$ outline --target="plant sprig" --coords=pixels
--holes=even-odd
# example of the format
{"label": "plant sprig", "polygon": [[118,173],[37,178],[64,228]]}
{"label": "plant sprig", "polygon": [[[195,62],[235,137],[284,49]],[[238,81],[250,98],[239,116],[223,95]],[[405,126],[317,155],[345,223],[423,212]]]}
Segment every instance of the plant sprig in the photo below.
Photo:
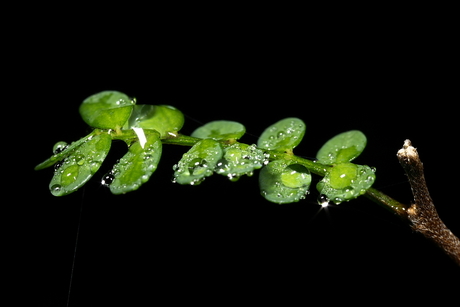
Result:
{"label": "plant sprig", "polygon": [[51,193],[56,196],[67,195],[76,191],[84,185],[98,170],[110,149],[111,140],[123,140],[128,146],[128,151],[103,178],[103,183],[115,194],[123,194],[136,190],[148,181],[157,168],[162,152],[162,146],[168,144],[191,147],[173,167],[175,183],[196,185],[201,184],[206,178],[214,174],[226,176],[232,181],[236,181],[242,176],[251,176],[259,169],[259,183],[261,195],[270,201],[281,204],[297,202],[307,197],[311,187],[312,173],[322,177],[316,187],[322,198],[337,204],[365,195],[375,181],[375,169],[365,165],[358,165],[350,162],[362,153],[367,143],[366,137],[362,132],[354,130],[337,135],[325,143],[319,150],[315,161],[294,155],[294,149],[301,143],[306,131],[306,124],[300,119],[295,117],[283,119],[266,128],[258,140],[257,144],[246,144],[238,141],[247,131],[243,124],[226,120],[213,121],[198,128],[189,136],[181,134],[180,130],[184,123],[184,116],[179,110],[171,106],[159,105],[143,105],[124,94],[116,91],[104,91],[86,98],[82,103],[79,110],[83,120],[94,129],[90,134],[69,145],[58,142],[52,156],[35,167],[37,171],[54,165],[55,171],[49,186]]}

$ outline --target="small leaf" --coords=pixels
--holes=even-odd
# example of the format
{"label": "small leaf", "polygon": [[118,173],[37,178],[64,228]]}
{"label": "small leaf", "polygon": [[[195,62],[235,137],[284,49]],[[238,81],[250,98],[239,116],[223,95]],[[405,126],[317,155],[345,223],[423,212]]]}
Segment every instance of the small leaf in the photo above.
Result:
{"label": "small leaf", "polygon": [[222,140],[236,140],[240,138],[244,135],[246,131],[245,127],[241,124],[237,122],[231,121],[219,120],[221,121],[214,121],[206,124],[196,129],[191,135],[193,137],[205,139]]}
{"label": "small leaf", "polygon": [[61,196],[69,194],[77,190],[87,182],[97,171],[100,167],[110,149],[112,140],[110,135],[106,133],[100,133],[102,134],[92,135],[85,139],[83,143],[78,142],[79,146],[72,146],[66,157],[57,165],[54,175],[49,186],[51,193],[55,196]]}
{"label": "small leaf", "polygon": [[284,160],[276,160],[271,162],[260,171],[259,182],[261,193],[266,199],[274,203],[283,204],[297,202],[305,197],[308,193],[311,182],[311,175],[308,169],[301,165],[297,164],[291,164]]}
{"label": "small leaf", "polygon": [[134,101],[124,94],[116,91],[103,91],[86,98],[80,106],[79,111],[84,121],[91,127],[103,129],[119,129],[127,122],[132,112],[134,105]]}
{"label": "small leaf", "polygon": [[334,165],[321,181],[317,185],[317,189],[320,193],[325,195],[332,201],[337,204],[339,204],[344,201],[348,201],[362,195],[371,187],[375,180],[375,171],[368,166],[358,165],[350,163],[339,163],[341,164]]}
{"label": "small leaf", "polygon": [[218,162],[222,157],[223,153],[222,147],[219,142],[209,139],[205,139],[196,143],[188,152],[184,154],[182,158],[177,165],[174,166],[175,173],[174,174],[174,181],[180,184],[198,185],[207,177],[212,175],[215,168]]}
{"label": "small leaf", "polygon": [[254,145],[249,146],[237,143],[224,149],[224,156],[218,163],[216,169],[216,173],[226,176],[231,180],[236,181],[241,175],[252,175],[255,169],[260,169],[265,163],[267,161],[263,151],[259,149]]}
{"label": "small leaf", "polygon": [[181,111],[171,106],[163,105],[136,105],[129,120],[129,128],[137,128],[152,129],[158,131],[162,138],[168,137],[169,133],[176,134],[182,127],[184,123],[184,117]]}
{"label": "small leaf", "polygon": [[136,141],[129,145],[128,151],[119,161],[114,167],[110,174],[113,175],[113,180],[110,184],[110,189],[113,194],[122,194],[136,190],[143,184],[146,183],[157,168],[162,152],[162,144],[159,133],[153,130],[144,130],[145,136],[141,137]]}
{"label": "small leaf", "polygon": [[306,130],[306,126],[304,122],[297,118],[286,118],[276,123],[264,130],[258,141],[258,147],[269,150],[282,151],[280,152],[290,151],[298,145],[301,141],[304,136]]}
{"label": "small leaf", "polygon": [[366,136],[360,131],[354,130],[346,132],[337,135],[326,142],[318,152],[317,155],[318,162],[329,165],[336,163],[350,162],[360,155],[363,151],[366,146],[367,142]]}

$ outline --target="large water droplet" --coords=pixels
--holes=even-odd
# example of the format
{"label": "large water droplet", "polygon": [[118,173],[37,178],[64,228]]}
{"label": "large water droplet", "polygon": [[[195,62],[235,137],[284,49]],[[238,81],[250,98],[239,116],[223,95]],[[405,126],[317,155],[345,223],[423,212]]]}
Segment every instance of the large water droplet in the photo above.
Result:
{"label": "large water droplet", "polygon": [[111,185],[110,184],[114,181],[115,177],[112,172],[110,172],[103,176],[103,177],[101,181],[101,184],[107,187]]}
{"label": "large water droplet", "polygon": [[100,168],[101,164],[100,162],[96,161],[92,161],[90,164],[90,170],[92,174],[96,173],[99,168]]}
{"label": "large water droplet", "polygon": [[61,185],[57,184],[53,185],[50,189],[51,189],[51,192],[56,193],[60,192],[62,188]]}
{"label": "large water droplet", "polygon": [[200,175],[206,172],[208,169],[207,161],[203,159],[199,158],[195,158],[191,162],[190,161],[188,166],[190,175]]}
{"label": "large water droplet", "polygon": [[53,153],[56,154],[60,153],[61,152],[67,148],[68,147],[68,143],[67,143],[63,141],[59,141],[61,142],[57,142],[53,147]]}
{"label": "large water droplet", "polygon": [[80,166],[81,166],[86,162],[85,160],[85,156],[81,154],[78,154],[75,158],[76,163]]}
{"label": "large water droplet", "polygon": [[330,201],[328,197],[326,195],[322,194],[320,195],[319,195],[317,200],[319,205],[322,205],[320,206],[325,207],[329,205]]}

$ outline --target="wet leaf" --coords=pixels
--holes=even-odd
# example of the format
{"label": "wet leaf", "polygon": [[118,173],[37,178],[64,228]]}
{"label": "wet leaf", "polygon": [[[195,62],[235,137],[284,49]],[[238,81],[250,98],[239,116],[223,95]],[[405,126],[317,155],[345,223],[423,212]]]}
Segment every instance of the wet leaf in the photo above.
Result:
{"label": "wet leaf", "polygon": [[206,124],[196,129],[191,135],[193,137],[205,139],[222,140],[236,140],[240,138],[244,135],[246,131],[245,127],[241,124],[237,122],[231,121],[219,120],[221,121],[214,121]]}
{"label": "wet leaf", "polygon": [[317,185],[317,190],[322,194],[326,195],[333,203],[339,204],[344,201],[348,201],[362,195],[372,186],[375,181],[375,171],[368,166],[358,165],[350,163],[339,163],[341,164],[334,165],[321,181]]}
{"label": "wet leaf", "polygon": [[362,153],[366,146],[367,142],[366,136],[360,131],[356,130],[349,131],[339,134],[332,138],[324,144],[318,152],[317,155],[318,162],[330,165],[336,163],[349,162],[353,160],[357,157]]}
{"label": "wet leaf", "polygon": [[153,130],[143,130],[144,137],[139,137],[139,139],[131,144],[129,146],[128,152],[115,164],[111,174],[113,176],[112,181],[109,185],[110,189],[113,194],[122,194],[136,190],[143,184],[146,183],[157,168],[162,152],[162,144],[159,133]]}
{"label": "wet leaf", "polygon": [[80,106],[79,110],[83,120],[91,127],[105,129],[119,129],[127,122],[132,112],[134,105],[134,101],[124,94],[116,91],[103,91],[86,98]]}
{"label": "wet leaf", "polygon": [[91,135],[82,142],[79,142],[66,152],[66,156],[57,166],[53,177],[49,185],[51,193],[55,196],[61,196],[69,194],[77,190],[85,184],[97,171],[100,167],[110,149],[112,140],[109,134],[105,133],[100,133],[102,134]]}
{"label": "wet leaf", "polygon": [[267,161],[263,151],[259,149],[254,145],[248,146],[248,145],[236,143],[224,149],[224,156],[218,163],[216,169],[216,173],[226,176],[231,180],[236,181],[241,175],[252,175],[254,170],[259,169],[264,165],[265,161]]}
{"label": "wet leaf", "polygon": [[182,127],[184,123],[184,117],[181,111],[171,106],[163,105],[136,105],[129,120],[129,128],[137,128],[152,129],[158,131],[163,139],[169,135],[169,133],[176,134]]}
{"label": "wet leaf", "polygon": [[289,162],[284,160],[276,160],[271,162],[260,171],[259,180],[259,184],[262,196],[263,196],[268,200],[275,203],[282,204],[297,202],[305,197],[308,193],[311,182],[311,175],[308,169],[301,165],[297,164],[289,164]]}
{"label": "wet leaf", "polygon": [[304,135],[306,130],[306,126],[304,122],[297,118],[286,118],[276,123],[264,130],[258,141],[258,147],[263,149],[279,151],[283,152],[286,151],[290,151],[298,145],[301,141]]}
{"label": "wet leaf", "polygon": [[209,139],[204,139],[195,144],[188,152],[184,154],[182,158],[174,168],[175,171],[174,176],[174,181],[180,184],[198,185],[207,177],[212,175],[218,162],[222,158],[223,152],[222,147],[219,142]]}

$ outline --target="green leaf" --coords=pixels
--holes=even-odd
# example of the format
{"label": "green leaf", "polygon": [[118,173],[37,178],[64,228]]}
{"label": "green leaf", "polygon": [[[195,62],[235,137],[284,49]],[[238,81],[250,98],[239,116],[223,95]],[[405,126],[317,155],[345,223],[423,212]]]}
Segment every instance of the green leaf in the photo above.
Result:
{"label": "green leaf", "polygon": [[110,189],[113,194],[122,194],[136,190],[143,184],[146,183],[157,168],[162,152],[162,143],[160,139],[160,135],[157,131],[151,130],[144,130],[140,128],[137,132],[139,136],[138,140],[130,144],[128,151],[114,166],[111,172],[113,180],[110,184]]}
{"label": "green leaf", "polygon": [[354,130],[339,134],[332,138],[324,144],[318,152],[317,155],[318,162],[329,165],[336,163],[349,162],[353,160],[361,154],[366,146],[367,142],[366,136],[360,131]]}
{"label": "green leaf", "polygon": [[282,151],[280,152],[290,151],[298,145],[301,141],[304,136],[306,130],[306,126],[304,122],[300,119],[296,118],[286,118],[272,125],[264,130],[258,141],[258,147],[269,150]]}
{"label": "green leaf", "polygon": [[271,162],[260,171],[259,184],[261,190],[261,194],[268,200],[275,203],[282,204],[297,202],[305,197],[308,193],[311,182],[311,175],[308,169],[301,165],[297,164],[289,164],[289,162],[285,160],[276,160]]}
{"label": "green leaf", "polygon": [[217,173],[228,177],[230,180],[235,181],[242,175],[252,175],[255,169],[260,169],[265,163],[267,161],[263,151],[259,149],[254,145],[248,146],[248,145],[236,143],[224,149],[224,156],[218,163],[216,169]]}
{"label": "green leaf", "polygon": [[212,175],[215,168],[218,162],[222,157],[223,153],[222,147],[220,143],[216,141],[208,139],[204,139],[196,143],[188,152],[184,154],[182,158],[174,168],[175,171],[174,176],[174,182],[182,184],[198,185],[207,177]]}
{"label": "green leaf", "polygon": [[231,121],[220,120],[218,121],[213,121],[202,126],[196,129],[191,135],[193,137],[205,139],[222,140],[236,140],[242,137],[246,133],[246,128],[241,124],[237,122]]}
{"label": "green leaf", "polygon": [[375,181],[375,170],[370,168],[369,166],[358,165],[350,163],[339,163],[341,164],[334,165],[321,181],[317,185],[317,189],[320,193],[325,195],[334,203],[339,204],[344,201],[348,201],[364,194],[372,185]]}
{"label": "green leaf", "polygon": [[171,134],[175,135],[183,127],[184,121],[184,117],[181,111],[171,106],[163,105],[136,105],[129,120],[129,128],[137,127],[136,128],[152,129],[158,131],[163,139]]}
{"label": "green leaf", "polygon": [[86,98],[80,106],[79,111],[84,121],[91,127],[103,129],[120,129],[128,120],[132,112],[135,102],[123,93],[115,91],[103,91]]}
{"label": "green leaf", "polygon": [[110,135],[106,133],[102,133],[98,134],[92,134],[82,142],[78,142],[68,150],[66,150],[66,156],[57,166],[53,177],[49,186],[51,193],[55,196],[61,196],[69,194],[77,190],[87,182],[97,171],[100,167],[110,149],[112,140]]}

